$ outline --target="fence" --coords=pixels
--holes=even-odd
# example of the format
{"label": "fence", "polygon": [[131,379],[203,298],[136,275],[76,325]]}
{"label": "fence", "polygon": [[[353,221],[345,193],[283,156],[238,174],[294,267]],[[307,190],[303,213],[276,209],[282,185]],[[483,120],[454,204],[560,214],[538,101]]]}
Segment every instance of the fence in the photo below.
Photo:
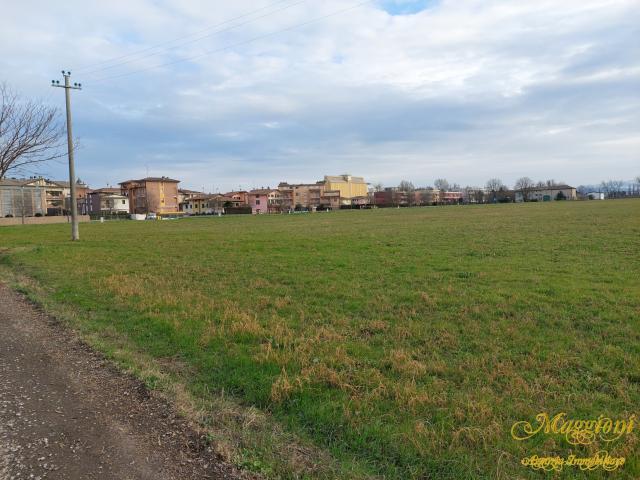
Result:
{"label": "fence", "polygon": [[[70,223],[70,217],[66,216],[45,216],[41,217],[26,217],[0,218],[0,226],[25,225],[56,224],[65,223]],[[78,222],[85,223],[90,221],[90,217],[87,215],[81,215]]]}

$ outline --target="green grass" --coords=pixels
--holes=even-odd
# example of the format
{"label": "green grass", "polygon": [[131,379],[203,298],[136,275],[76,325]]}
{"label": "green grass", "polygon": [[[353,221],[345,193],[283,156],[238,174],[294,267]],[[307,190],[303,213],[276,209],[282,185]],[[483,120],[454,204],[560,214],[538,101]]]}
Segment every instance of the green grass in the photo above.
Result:
{"label": "green grass", "polygon": [[[249,464],[273,477],[289,475],[404,478],[545,478],[518,464],[523,455],[594,453],[597,446],[573,448],[558,437],[538,437],[522,443],[510,439],[511,424],[543,412],[566,412],[574,418],[623,417],[637,412],[640,401],[640,200],[404,209],[289,216],[206,218],[161,222],[121,222],[81,225],[81,243],[71,245],[67,225],[0,228],[0,258],[6,269],[29,276],[46,289],[48,302],[78,311],[78,329],[126,341],[128,346],[168,366],[200,399],[223,394],[244,406],[256,407],[299,437],[327,450],[340,465],[329,473],[318,468],[294,473],[264,445],[255,444],[244,452]],[[628,459],[618,478],[640,478],[639,439],[637,432],[605,448]],[[576,478],[576,470],[565,470],[553,478]],[[609,478],[613,474],[596,472],[590,478]]]}

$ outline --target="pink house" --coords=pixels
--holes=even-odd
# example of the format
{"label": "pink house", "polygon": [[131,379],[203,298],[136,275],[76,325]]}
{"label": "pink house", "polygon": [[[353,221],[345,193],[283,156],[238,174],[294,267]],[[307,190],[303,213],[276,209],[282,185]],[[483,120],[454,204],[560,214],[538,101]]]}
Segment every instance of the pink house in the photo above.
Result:
{"label": "pink house", "polygon": [[251,206],[253,214],[280,213],[282,210],[282,205],[283,199],[280,191],[276,189],[257,189],[249,192],[248,197],[249,205]]}

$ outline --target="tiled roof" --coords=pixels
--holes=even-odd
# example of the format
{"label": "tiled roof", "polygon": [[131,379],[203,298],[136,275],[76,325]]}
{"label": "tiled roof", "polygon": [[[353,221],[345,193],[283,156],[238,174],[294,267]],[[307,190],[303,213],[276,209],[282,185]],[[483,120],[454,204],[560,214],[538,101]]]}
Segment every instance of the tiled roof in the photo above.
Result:
{"label": "tiled roof", "polygon": [[22,186],[29,182],[29,180],[19,179],[1,179],[0,182],[0,186]]}
{"label": "tiled roof", "polygon": [[168,177],[146,177],[146,178],[135,180],[128,180],[124,182],[120,182],[119,184],[121,185],[134,182],[136,183],[153,182],[159,182],[176,183],[180,183],[180,181],[178,180],[172,179]]}
{"label": "tiled roof", "polygon": [[256,189],[250,191],[249,194],[256,194],[263,195],[267,195],[274,192],[278,192],[279,193],[277,189]]}
{"label": "tiled roof", "polygon": [[102,188],[94,190],[90,193],[106,193],[119,194],[121,193],[121,189],[117,188]]}

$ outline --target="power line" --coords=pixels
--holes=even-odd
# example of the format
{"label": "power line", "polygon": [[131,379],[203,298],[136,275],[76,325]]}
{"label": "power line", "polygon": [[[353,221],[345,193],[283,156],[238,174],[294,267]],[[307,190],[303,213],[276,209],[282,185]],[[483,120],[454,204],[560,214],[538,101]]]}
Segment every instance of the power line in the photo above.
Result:
{"label": "power line", "polygon": [[182,58],[177,60],[116,75],[107,77],[99,78],[92,82],[97,83],[133,75],[151,70],[198,59],[217,53],[223,52],[233,48],[246,45],[262,39],[277,35],[282,33],[300,28],[326,19],[335,16],[342,14],[369,3],[373,0],[365,0],[349,7],[342,9],[333,12],[299,24],[295,24],[288,27],[264,34],[253,37],[243,41],[232,44],[194,56]]}
{"label": "power line", "polygon": [[[173,47],[163,48],[162,47],[196,36],[203,34],[214,29],[255,14],[261,11],[270,9],[291,0],[279,0],[266,6],[231,18],[198,31],[191,34],[179,37],[163,42],[158,43],[134,52],[84,66],[77,69],[79,71],[86,73],[86,74],[114,67],[121,64],[129,63],[134,60],[126,61],[119,61],[132,57],[136,57],[150,51],[161,49],[161,51],[148,56],[160,54],[162,50],[167,50],[176,48],[182,45],[182,44]],[[205,35],[189,41],[183,44],[188,44],[243,25],[280,11],[303,2],[298,1],[291,5],[285,6],[283,9],[275,11],[241,24],[237,25]],[[105,64],[114,64],[109,66],[99,67]]]}

